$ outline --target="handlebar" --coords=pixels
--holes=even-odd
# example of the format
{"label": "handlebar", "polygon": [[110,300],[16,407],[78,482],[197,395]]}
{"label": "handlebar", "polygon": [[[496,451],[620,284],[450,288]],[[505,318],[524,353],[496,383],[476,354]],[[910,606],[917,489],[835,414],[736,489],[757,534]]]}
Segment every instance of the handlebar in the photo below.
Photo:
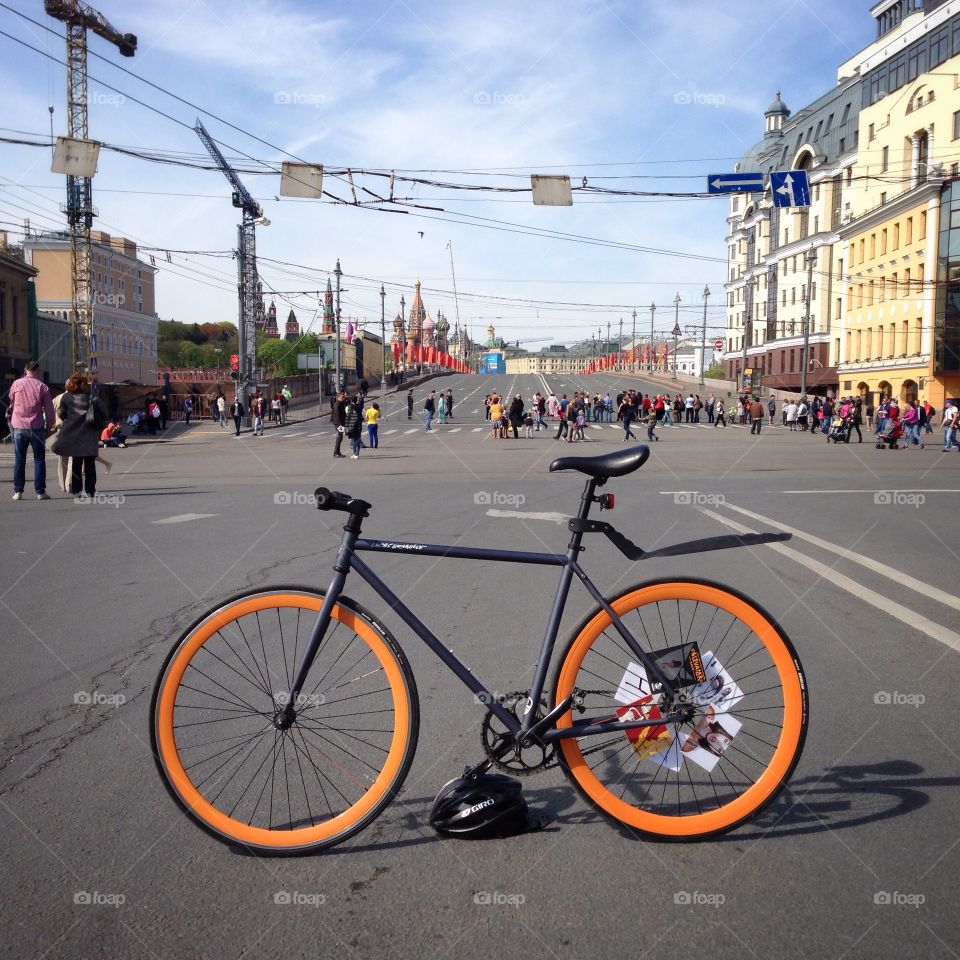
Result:
{"label": "handlebar", "polygon": [[340,511],[363,517],[367,517],[372,506],[369,502],[338,491],[332,491],[325,487],[318,487],[315,491],[315,497],[318,510],[329,511]]}

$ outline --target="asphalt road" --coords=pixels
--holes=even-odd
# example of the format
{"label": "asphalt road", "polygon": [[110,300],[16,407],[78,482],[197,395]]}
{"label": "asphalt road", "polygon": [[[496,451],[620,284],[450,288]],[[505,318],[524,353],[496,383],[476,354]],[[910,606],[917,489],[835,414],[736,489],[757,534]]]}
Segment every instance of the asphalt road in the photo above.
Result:
{"label": "asphalt road", "polygon": [[[877,451],[871,443],[839,447],[779,428],[715,430],[704,425],[661,430],[650,460],[637,474],[608,484],[618,499],[611,521],[645,548],[737,530],[789,529],[791,543],[632,564],[600,538],[588,538],[583,563],[605,592],[657,575],[705,575],[747,592],[776,616],[799,650],[810,686],[811,722],[806,749],[789,787],[760,818],[711,843],[665,845],[634,839],[589,809],[555,768],[525,781],[527,800],[555,820],[550,830],[510,840],[469,843],[437,839],[426,823],[432,798],[441,785],[479,757],[481,707],[401,623],[385,618],[412,661],[422,701],[420,744],[411,772],[397,801],[367,830],[331,852],[273,861],[237,852],[199,831],[172,803],[154,771],[148,736],[149,694],[164,654],[198,613],[241,588],[327,582],[339,525],[304,501],[319,483],[362,496],[376,505],[364,530],[377,537],[561,551],[568,539],[562,522],[522,514],[567,514],[576,507],[579,477],[546,472],[551,457],[620,449],[622,432],[616,424],[590,426],[589,442],[573,448],[541,432],[532,439],[493,441],[483,423],[482,397],[490,388],[529,396],[544,384],[536,377],[463,377],[444,379],[457,394],[456,420],[428,433],[393,407],[381,428],[381,449],[334,461],[331,426],[317,420],[238,439],[207,422],[106,454],[115,466],[98,488],[104,502],[80,506],[66,496],[10,502],[11,450],[0,447],[0,522],[5,550],[0,616],[5,662],[0,682],[3,941],[11,957],[359,957],[687,957],[947,958],[960,952],[956,893],[960,871],[956,689],[960,619],[956,543],[960,456],[927,450]],[[557,571],[382,555],[373,566],[494,691],[525,689],[541,638]],[[556,390],[616,388],[613,377],[551,382]],[[591,605],[583,591],[573,591],[563,636]],[[385,605],[353,579],[346,591],[377,612]]]}

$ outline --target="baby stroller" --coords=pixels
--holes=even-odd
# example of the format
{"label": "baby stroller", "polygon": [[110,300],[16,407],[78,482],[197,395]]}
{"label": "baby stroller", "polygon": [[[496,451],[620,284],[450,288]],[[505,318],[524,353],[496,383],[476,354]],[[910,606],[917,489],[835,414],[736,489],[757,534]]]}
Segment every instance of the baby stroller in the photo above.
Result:
{"label": "baby stroller", "polygon": [[899,441],[903,434],[902,423],[898,420],[888,421],[888,422],[883,432],[878,435],[878,440],[875,446],[878,450],[886,447],[890,449],[897,449],[899,446]]}
{"label": "baby stroller", "polygon": [[847,442],[847,421],[842,417],[838,415],[833,417],[829,431],[827,435],[827,442],[833,441],[835,443]]}

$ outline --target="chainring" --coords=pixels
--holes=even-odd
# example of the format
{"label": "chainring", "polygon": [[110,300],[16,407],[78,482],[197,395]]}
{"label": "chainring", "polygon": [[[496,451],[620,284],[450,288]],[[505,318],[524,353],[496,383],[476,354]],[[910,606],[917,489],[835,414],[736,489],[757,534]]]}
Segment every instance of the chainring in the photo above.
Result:
{"label": "chainring", "polygon": [[[556,766],[558,761],[553,744],[543,745],[535,744],[525,748],[520,747],[519,743],[515,744],[512,752],[500,758],[495,757],[496,748],[510,735],[502,723],[492,712],[488,711],[484,717],[481,729],[481,738],[484,751],[493,764],[500,769],[516,776],[527,776]],[[504,694],[497,698],[498,703],[513,713],[521,721],[528,696],[527,691]],[[537,711],[537,717],[541,717],[546,707],[543,697]]]}

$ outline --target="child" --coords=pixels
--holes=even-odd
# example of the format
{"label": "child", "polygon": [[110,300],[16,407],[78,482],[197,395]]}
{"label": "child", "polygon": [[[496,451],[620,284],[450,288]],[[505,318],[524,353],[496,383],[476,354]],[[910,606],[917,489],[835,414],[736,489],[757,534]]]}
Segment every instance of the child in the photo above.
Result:
{"label": "child", "polygon": [[584,428],[586,416],[584,409],[579,409],[576,420],[575,439],[578,440],[585,440]]}
{"label": "child", "polygon": [[529,411],[524,417],[525,437],[528,438],[533,438],[534,417]]}
{"label": "child", "polygon": [[647,424],[647,435],[648,441],[658,441],[659,437],[655,433],[655,429],[657,425],[656,410],[651,407],[648,411],[646,418]]}

